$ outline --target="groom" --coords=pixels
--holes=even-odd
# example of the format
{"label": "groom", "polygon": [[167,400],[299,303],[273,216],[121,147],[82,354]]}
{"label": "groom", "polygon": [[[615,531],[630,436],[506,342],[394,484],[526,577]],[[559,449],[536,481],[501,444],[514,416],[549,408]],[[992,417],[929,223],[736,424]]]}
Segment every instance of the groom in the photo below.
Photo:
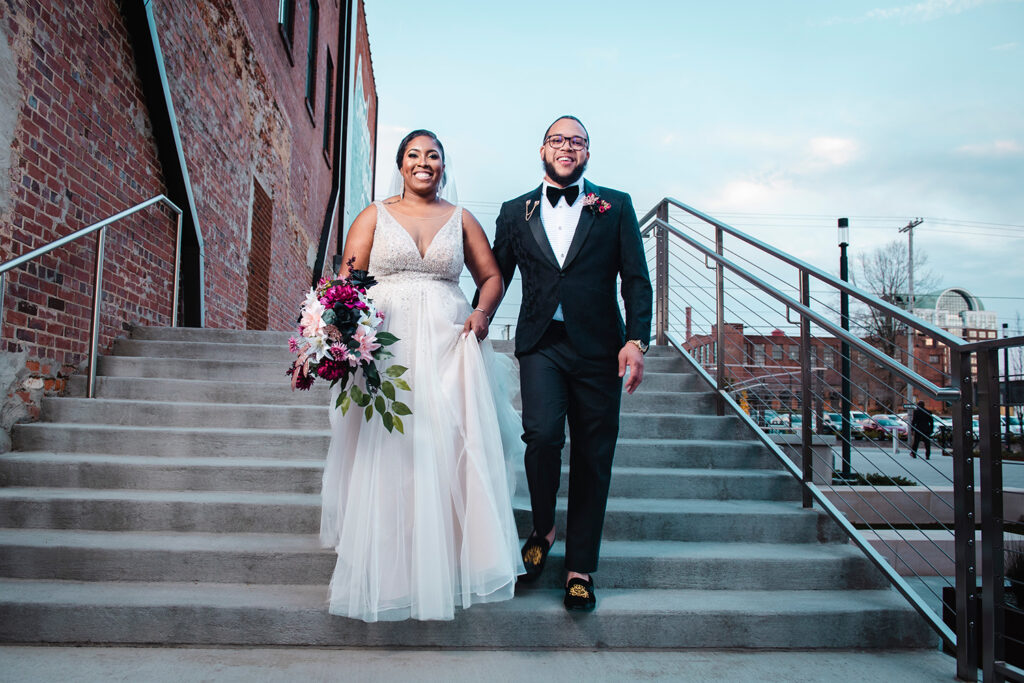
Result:
{"label": "groom", "polygon": [[[567,417],[571,442],[565,560],[567,574],[564,603],[569,610],[593,610],[596,600],[591,573],[596,570],[618,426],[622,379],[628,368],[627,391],[632,394],[642,380],[652,315],[652,290],[635,212],[628,194],[592,184],[582,177],[590,156],[588,132],[576,116],[562,116],[548,127],[539,150],[545,174],[541,186],[503,205],[497,219],[493,250],[507,287],[517,266],[521,271],[523,293],[514,347],[520,366],[526,469],[535,526],[522,551],[526,574],[521,580],[534,581],[539,577],[555,536],[555,511]],[[621,294],[625,304],[626,322],[620,314],[616,289],[617,277],[621,277]]]}

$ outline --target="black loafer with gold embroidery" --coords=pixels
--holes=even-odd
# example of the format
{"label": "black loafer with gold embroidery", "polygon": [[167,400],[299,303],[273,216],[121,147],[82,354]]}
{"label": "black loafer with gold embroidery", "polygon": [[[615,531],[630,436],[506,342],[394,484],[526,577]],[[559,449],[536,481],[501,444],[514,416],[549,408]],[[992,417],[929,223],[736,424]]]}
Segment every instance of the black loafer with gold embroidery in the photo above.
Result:
{"label": "black loafer with gold embroidery", "polygon": [[565,592],[564,605],[567,610],[592,611],[596,605],[596,596],[594,589],[593,581],[588,581],[578,577],[571,578],[565,588]]}
{"label": "black loafer with gold embroidery", "polygon": [[543,570],[550,549],[550,545],[544,537],[540,537],[533,533],[527,540],[522,549],[522,557],[526,573],[519,577],[519,581],[530,583],[536,580],[540,575]]}

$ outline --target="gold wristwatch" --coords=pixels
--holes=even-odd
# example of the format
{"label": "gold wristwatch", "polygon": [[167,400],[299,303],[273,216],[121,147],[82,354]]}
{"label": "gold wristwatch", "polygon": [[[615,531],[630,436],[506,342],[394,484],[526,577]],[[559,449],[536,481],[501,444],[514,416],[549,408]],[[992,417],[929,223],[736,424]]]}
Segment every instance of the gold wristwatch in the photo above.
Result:
{"label": "gold wristwatch", "polygon": [[642,354],[646,354],[649,348],[649,344],[647,344],[638,339],[633,339],[631,340],[627,340],[626,344],[633,344],[640,350]]}

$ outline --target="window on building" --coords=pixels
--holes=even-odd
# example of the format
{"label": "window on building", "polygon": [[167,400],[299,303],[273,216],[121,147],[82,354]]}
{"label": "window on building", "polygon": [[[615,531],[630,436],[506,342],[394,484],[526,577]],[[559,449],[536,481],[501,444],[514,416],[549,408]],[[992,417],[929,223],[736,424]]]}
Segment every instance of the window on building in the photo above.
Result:
{"label": "window on building", "polygon": [[824,349],[824,365],[828,367],[834,367],[835,361],[835,356],[834,349],[827,345]]}
{"label": "window on building", "polygon": [[279,5],[278,24],[279,32],[286,49],[286,54],[291,64],[294,64],[292,53],[292,49],[294,38],[295,0],[279,0]]}
{"label": "window on building", "polygon": [[326,62],[325,79],[325,93],[323,127],[323,151],[325,159],[330,166],[331,161],[331,127],[333,112],[333,104],[332,100],[333,88],[334,66],[329,50],[328,50]]}
{"label": "window on building", "polygon": [[758,344],[754,346],[754,364],[762,367],[765,363],[765,350],[764,346]]}
{"label": "window on building", "polygon": [[317,0],[310,0],[309,25],[307,48],[306,83],[306,106],[311,118],[315,122],[314,114],[316,93],[315,89],[318,46],[319,20],[319,10]]}
{"label": "window on building", "polygon": [[773,360],[777,361],[781,361],[783,358],[783,350],[781,346],[775,345],[773,348],[772,354]]}
{"label": "window on building", "polygon": [[788,348],[788,357],[790,360],[799,361],[799,347],[796,345],[790,345]]}
{"label": "window on building", "polygon": [[929,363],[933,364],[938,362],[939,360],[939,356],[937,355],[930,355],[929,358]]}
{"label": "window on building", "polygon": [[253,177],[253,188],[252,211],[247,286],[246,329],[267,330],[268,318],[269,281],[272,256],[272,232],[273,202],[258,181]]}

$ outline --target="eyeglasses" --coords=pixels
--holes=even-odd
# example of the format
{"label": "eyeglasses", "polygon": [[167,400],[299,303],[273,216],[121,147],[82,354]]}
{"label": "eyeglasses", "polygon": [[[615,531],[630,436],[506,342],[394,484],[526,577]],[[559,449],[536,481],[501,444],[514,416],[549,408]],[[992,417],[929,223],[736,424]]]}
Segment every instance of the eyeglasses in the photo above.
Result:
{"label": "eyeglasses", "polygon": [[566,137],[562,135],[556,134],[548,136],[545,140],[545,143],[554,149],[560,149],[568,140],[571,150],[581,150],[586,148],[588,144],[588,140],[586,138],[579,136]]}

